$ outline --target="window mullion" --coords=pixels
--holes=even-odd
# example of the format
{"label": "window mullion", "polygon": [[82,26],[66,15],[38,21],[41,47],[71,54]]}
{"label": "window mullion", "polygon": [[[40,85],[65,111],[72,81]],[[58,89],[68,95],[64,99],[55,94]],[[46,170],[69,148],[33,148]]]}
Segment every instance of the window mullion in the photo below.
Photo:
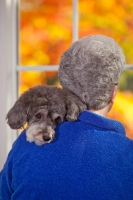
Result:
{"label": "window mullion", "polygon": [[79,22],[78,17],[78,0],[73,0],[73,27],[72,32],[73,30],[72,35],[72,37],[74,43],[77,39],[78,41],[78,20]]}

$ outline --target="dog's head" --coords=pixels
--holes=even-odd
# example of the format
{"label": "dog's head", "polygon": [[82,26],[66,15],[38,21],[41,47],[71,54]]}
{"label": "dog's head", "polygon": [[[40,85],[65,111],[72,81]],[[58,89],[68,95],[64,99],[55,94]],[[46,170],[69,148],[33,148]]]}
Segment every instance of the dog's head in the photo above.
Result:
{"label": "dog's head", "polygon": [[[34,141],[37,145],[42,145],[50,142],[54,139],[55,135],[55,130],[54,132],[55,127],[59,124],[64,120],[64,116],[63,115],[56,112],[52,112],[50,109],[48,104],[49,104],[48,100],[44,97],[39,97],[26,102],[22,100],[21,96],[15,103],[14,105],[7,114],[7,122],[12,129],[18,129],[22,128],[27,122],[26,134],[27,138],[27,141],[32,142]],[[28,97],[28,92],[27,95]]]}
{"label": "dog's head", "polygon": [[27,141],[32,142],[34,141],[37,145],[42,145],[46,143],[49,143],[54,139],[55,135],[55,130],[54,132],[55,127],[63,121],[63,120],[62,116],[57,113],[49,113],[48,107],[49,106],[45,105],[39,108],[36,113],[31,115],[30,112],[28,113],[27,122],[28,122],[28,126],[26,130],[27,140]]}
{"label": "dog's head", "polygon": [[27,122],[28,127],[26,128],[27,140],[30,142],[35,141],[36,145],[40,145],[51,142],[54,138],[55,134],[54,128],[59,124],[65,120],[65,119],[73,121],[77,120],[79,113],[86,109],[86,105],[81,102],[80,99],[73,94],[69,91],[64,89],[63,90],[56,87],[52,87],[46,86],[40,85],[42,86],[38,86],[31,88],[22,94],[19,98],[15,103],[13,107],[8,112],[6,117],[8,125],[13,129],[18,129],[22,128]]}

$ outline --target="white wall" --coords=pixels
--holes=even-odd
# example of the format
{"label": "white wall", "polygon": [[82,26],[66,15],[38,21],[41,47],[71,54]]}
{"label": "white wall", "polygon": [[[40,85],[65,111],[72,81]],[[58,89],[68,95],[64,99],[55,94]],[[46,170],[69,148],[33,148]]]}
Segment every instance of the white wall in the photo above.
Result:
{"label": "white wall", "polygon": [[6,97],[7,85],[6,81],[7,69],[7,56],[6,51],[7,45],[6,41],[7,41],[6,23],[6,2],[5,0],[1,0],[0,3],[0,171],[2,167],[4,162],[5,162],[7,151],[6,140],[7,142],[6,133],[6,123],[5,119],[6,113]]}
{"label": "white wall", "polygon": [[0,0],[0,170],[2,169],[4,164],[6,160],[7,155],[12,146],[12,144],[16,138],[17,136],[16,131],[10,129],[5,120],[7,111],[11,108],[15,101],[17,97],[17,74],[16,70],[17,64],[17,52],[16,54],[17,48],[17,19],[16,15],[17,9],[16,4],[17,0]]}

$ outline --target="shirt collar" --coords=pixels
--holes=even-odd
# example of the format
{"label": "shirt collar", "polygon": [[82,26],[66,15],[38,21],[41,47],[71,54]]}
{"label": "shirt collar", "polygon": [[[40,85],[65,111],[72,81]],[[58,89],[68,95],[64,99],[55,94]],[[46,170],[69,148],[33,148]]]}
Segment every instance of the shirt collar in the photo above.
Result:
{"label": "shirt collar", "polygon": [[78,118],[79,120],[90,124],[97,127],[109,130],[109,131],[113,131],[118,133],[124,135],[126,134],[124,126],[118,121],[107,118],[104,117],[95,113],[91,112],[87,110],[86,110],[80,114]]}

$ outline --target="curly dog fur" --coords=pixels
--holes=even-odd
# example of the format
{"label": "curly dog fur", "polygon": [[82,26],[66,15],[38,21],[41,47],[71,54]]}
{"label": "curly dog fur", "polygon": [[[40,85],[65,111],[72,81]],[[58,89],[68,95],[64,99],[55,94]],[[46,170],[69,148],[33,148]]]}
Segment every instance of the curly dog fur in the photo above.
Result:
{"label": "curly dog fur", "polygon": [[12,129],[18,129],[22,128],[27,122],[28,127],[27,125],[26,131],[27,141],[32,142],[34,141],[37,145],[42,145],[50,142],[54,139],[55,135],[55,131],[54,130],[57,125],[61,123],[65,120],[70,120],[75,121],[80,113],[87,108],[85,104],[76,96],[68,90],[59,88],[54,86],[49,86],[40,85],[33,87],[28,90],[21,95],[14,105],[9,111],[6,116],[7,122]]}

